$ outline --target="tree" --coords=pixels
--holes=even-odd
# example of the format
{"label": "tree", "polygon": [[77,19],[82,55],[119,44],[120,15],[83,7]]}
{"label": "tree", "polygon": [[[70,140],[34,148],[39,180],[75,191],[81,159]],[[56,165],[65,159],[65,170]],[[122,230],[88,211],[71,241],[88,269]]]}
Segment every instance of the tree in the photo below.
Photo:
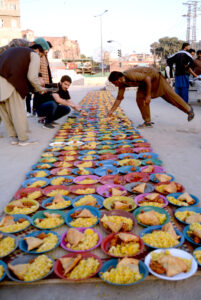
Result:
{"label": "tree", "polygon": [[184,41],[180,40],[179,41],[177,37],[171,37],[173,38],[167,37],[162,37],[164,38],[160,38],[158,42],[155,42],[150,45],[151,49],[150,48],[151,53],[156,55],[159,58],[167,58],[169,55],[174,53],[180,50],[182,45]]}

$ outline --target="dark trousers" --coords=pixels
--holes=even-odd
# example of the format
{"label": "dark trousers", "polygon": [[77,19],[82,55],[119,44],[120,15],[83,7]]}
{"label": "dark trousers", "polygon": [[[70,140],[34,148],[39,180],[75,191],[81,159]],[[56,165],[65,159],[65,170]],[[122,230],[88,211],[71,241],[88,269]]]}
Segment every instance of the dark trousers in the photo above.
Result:
{"label": "dark trousers", "polygon": [[32,94],[30,93],[28,93],[26,97],[26,109],[28,113],[31,113],[31,102]]}
{"label": "dark trousers", "polygon": [[52,100],[43,103],[39,106],[37,106],[37,113],[39,117],[41,116],[45,116],[46,118],[46,123],[50,123],[70,113],[71,110],[70,107],[62,105],[60,105],[56,102]]}

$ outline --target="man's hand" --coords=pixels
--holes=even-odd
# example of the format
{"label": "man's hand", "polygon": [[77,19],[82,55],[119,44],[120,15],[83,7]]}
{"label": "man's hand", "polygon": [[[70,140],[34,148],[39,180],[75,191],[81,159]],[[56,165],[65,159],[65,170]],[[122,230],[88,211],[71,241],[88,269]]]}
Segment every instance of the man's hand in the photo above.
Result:
{"label": "man's hand", "polygon": [[148,106],[149,105],[151,101],[151,96],[149,94],[147,97],[146,95],[145,102]]}
{"label": "man's hand", "polygon": [[81,115],[84,116],[88,116],[87,112],[83,111],[81,111]]}
{"label": "man's hand", "polygon": [[113,115],[112,111],[111,113],[110,111],[107,115],[108,118],[112,117]]}

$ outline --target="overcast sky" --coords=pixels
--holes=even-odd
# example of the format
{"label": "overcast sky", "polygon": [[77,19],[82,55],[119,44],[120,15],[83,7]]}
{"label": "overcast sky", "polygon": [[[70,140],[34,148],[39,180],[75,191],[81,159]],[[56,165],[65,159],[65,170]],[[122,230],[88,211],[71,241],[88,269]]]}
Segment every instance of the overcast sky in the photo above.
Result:
{"label": "overcast sky", "polygon": [[[103,0],[99,1],[91,0],[20,0],[21,8],[21,29],[33,29],[35,36],[66,36],[70,39],[74,40],[78,40],[82,54],[89,56],[97,57],[100,53],[101,34],[100,33],[100,21],[102,18],[102,31],[103,49],[114,53],[121,47],[123,54],[136,52],[137,53],[150,53],[150,44],[165,36],[174,37],[184,40],[186,39],[186,29],[187,25],[186,18],[181,16],[187,13],[187,6],[182,4],[186,1],[178,0]],[[197,40],[201,40],[201,16],[197,17]],[[105,10],[109,10],[101,17],[93,17],[102,14]],[[111,44],[107,43],[108,40],[116,41]]]}

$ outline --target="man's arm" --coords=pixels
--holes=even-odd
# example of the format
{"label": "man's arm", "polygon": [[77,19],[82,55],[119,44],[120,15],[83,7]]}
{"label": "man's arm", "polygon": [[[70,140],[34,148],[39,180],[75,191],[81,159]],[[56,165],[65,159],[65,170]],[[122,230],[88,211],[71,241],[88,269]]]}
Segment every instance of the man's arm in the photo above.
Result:
{"label": "man's arm", "polygon": [[45,92],[46,90],[46,89],[42,87],[40,82],[38,74],[39,74],[40,66],[40,58],[38,54],[34,52],[31,52],[30,55],[30,62],[27,75],[27,78],[31,84],[37,92]]}
{"label": "man's arm", "polygon": [[71,99],[66,100],[60,97],[58,93],[53,93],[52,95],[55,101],[60,104],[66,106],[68,106],[79,112],[80,112],[84,115],[86,115],[86,114],[84,111],[83,113],[80,105],[76,105]]}
{"label": "man's arm", "polygon": [[122,88],[119,88],[117,97],[114,103],[107,116],[110,117],[111,117],[113,113],[119,106],[121,102],[124,98],[125,87],[120,87]]}
{"label": "man's arm", "polygon": [[146,85],[146,90],[145,103],[148,105],[151,101],[151,78],[148,76],[146,76],[144,80],[144,81]]}

